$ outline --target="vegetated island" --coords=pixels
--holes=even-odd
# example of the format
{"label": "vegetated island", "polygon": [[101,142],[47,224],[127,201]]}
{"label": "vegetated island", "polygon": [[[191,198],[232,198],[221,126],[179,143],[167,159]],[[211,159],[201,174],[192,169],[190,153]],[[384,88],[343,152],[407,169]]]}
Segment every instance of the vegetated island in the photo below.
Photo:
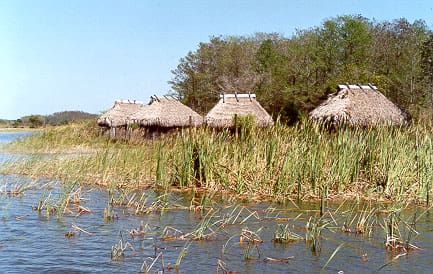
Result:
{"label": "vegetated island", "polygon": [[25,116],[15,120],[0,119],[0,130],[5,131],[16,131],[21,129],[25,130],[43,128],[41,127],[50,126],[65,125],[73,122],[92,119],[97,119],[98,115],[85,112],[81,111],[62,111],[60,112],[56,112],[49,115],[44,115],[36,114]]}

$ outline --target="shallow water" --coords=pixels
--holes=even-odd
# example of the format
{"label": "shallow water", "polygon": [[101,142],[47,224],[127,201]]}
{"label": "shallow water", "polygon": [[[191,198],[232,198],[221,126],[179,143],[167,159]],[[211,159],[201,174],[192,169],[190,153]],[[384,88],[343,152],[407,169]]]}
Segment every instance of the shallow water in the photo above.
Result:
{"label": "shallow water", "polygon": [[[5,143],[15,139],[24,137],[33,134],[30,132],[26,132],[22,131],[24,132],[0,132],[0,148],[1,150],[1,146],[5,144]],[[26,157],[26,155],[14,154],[10,153],[0,152],[0,164],[9,161],[17,160],[23,157]]]}
{"label": "shallow water", "polygon": [[[93,211],[77,216],[67,213],[58,219],[55,213],[48,218],[44,210],[40,213],[32,209],[42,199],[50,195],[52,203],[56,203],[65,191],[58,182],[41,179],[33,182],[29,178],[12,175],[2,175],[0,179],[0,220],[0,273],[51,273],[55,272],[74,273],[138,273],[145,259],[149,265],[156,254],[162,253],[166,272],[168,263],[173,266],[185,245],[190,244],[179,266],[179,273],[216,273],[218,260],[224,261],[226,269],[243,273],[314,273],[318,272],[335,273],[339,271],[365,273],[377,272],[398,273],[431,273],[433,265],[433,216],[431,211],[427,211],[416,224],[416,230],[421,234],[412,242],[422,250],[413,251],[406,255],[392,261],[399,253],[387,253],[384,246],[385,232],[379,225],[370,238],[341,232],[343,218],[339,214],[335,214],[336,224],[331,224],[321,232],[321,252],[312,252],[309,246],[302,240],[286,244],[276,244],[272,240],[279,224],[290,224],[290,230],[305,237],[305,226],[310,216],[316,216],[319,204],[311,203],[278,205],[269,203],[249,204],[236,204],[232,202],[217,200],[214,213],[207,210],[195,213],[189,210],[192,197],[190,193],[184,194],[170,193],[166,198],[169,210],[157,210],[150,213],[138,215],[130,208],[123,206],[114,206],[118,219],[108,221],[104,219],[103,213],[111,199],[106,189],[83,189],[81,205]],[[208,220],[216,222],[225,218],[231,218],[224,228],[219,230],[207,241],[163,240],[163,229],[168,226],[186,233],[194,231],[201,222]],[[245,255],[248,251],[248,244],[239,242],[240,232],[247,227],[252,231],[257,231],[264,243],[249,246],[252,259],[247,260]],[[117,244],[120,239],[131,244],[135,251],[126,248],[124,258],[110,259],[110,253],[113,245]],[[148,225],[150,229],[143,237],[132,237],[128,232],[134,228],[138,228],[141,222]],[[32,187],[24,191],[22,195],[9,195],[8,191],[19,185],[28,185]],[[146,190],[148,209],[159,194]],[[426,208],[418,208],[404,211],[404,219],[408,219],[416,211],[420,214]],[[337,204],[327,204],[327,211],[336,213]],[[342,244],[343,244],[325,269],[321,270],[333,253]],[[288,262],[268,262],[266,258],[284,259],[289,257]],[[161,259],[152,268],[151,273],[162,269]],[[73,223],[92,235],[72,229]],[[69,238],[64,235],[72,230],[76,235]],[[206,214],[214,214],[212,218],[206,217]],[[140,197],[142,193],[138,191],[136,197]],[[2,155],[6,158],[14,156]]]}
{"label": "shallow water", "polygon": [[32,134],[31,132],[27,132],[23,131],[21,132],[0,132],[0,142],[8,142],[14,139],[27,136]]}

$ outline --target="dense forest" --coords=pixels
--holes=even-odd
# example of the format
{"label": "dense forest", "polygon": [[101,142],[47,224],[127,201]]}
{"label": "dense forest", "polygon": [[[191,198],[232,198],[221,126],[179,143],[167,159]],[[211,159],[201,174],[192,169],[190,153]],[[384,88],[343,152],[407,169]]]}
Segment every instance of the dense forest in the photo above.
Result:
{"label": "dense forest", "polygon": [[416,118],[429,118],[433,102],[432,95],[433,73],[433,34],[424,21],[418,19],[412,23],[405,19],[378,22],[361,16],[346,15],[325,20],[321,26],[305,30],[298,30],[290,38],[274,33],[259,33],[249,36],[223,36],[211,37],[209,41],[200,43],[195,51],[190,52],[180,60],[177,68],[172,71],[173,76],[170,82],[175,96],[200,113],[207,113],[223,92],[256,93],[261,104],[275,117],[279,115],[285,122],[291,123],[304,116],[329,94],[335,92],[338,84],[350,83],[373,84],[394,102],[405,108]]}

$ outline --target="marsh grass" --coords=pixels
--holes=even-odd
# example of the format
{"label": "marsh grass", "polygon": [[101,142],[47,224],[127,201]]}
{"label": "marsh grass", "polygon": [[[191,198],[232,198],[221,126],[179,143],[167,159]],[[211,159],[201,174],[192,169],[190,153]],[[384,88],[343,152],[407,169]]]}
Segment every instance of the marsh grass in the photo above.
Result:
{"label": "marsh grass", "polygon": [[165,227],[162,233],[162,239],[165,241],[177,240],[188,241],[208,241],[215,240],[218,235],[219,231],[223,228],[224,224],[221,218],[218,214],[219,210],[210,210],[204,215],[203,215],[201,220],[194,229],[190,232],[186,233],[174,227],[170,226]]}
{"label": "marsh grass", "polygon": [[263,241],[259,234],[259,233],[261,229],[260,229],[257,231],[253,231],[249,229],[247,228],[249,227],[246,227],[242,229],[240,236],[239,241],[241,244],[244,243],[251,244],[249,243],[255,244],[259,244],[263,243]]}
{"label": "marsh grass", "polygon": [[77,217],[83,214],[92,212],[92,210],[80,204],[84,200],[82,187],[76,182],[69,182],[66,184],[64,184],[54,192],[51,188],[47,188],[48,183],[43,185],[37,185],[43,191],[38,201],[37,205],[32,206],[32,209],[48,219],[55,214],[58,221],[66,214],[72,216]]}
{"label": "marsh grass", "polygon": [[0,194],[8,196],[20,196],[24,195],[24,192],[28,190],[34,189],[39,187],[38,183],[37,182],[25,180],[26,181],[20,180],[19,181],[11,182],[6,182],[0,186]]}
{"label": "marsh grass", "polygon": [[385,245],[386,250],[390,252],[395,252],[400,253],[402,252],[407,253],[411,251],[419,249],[418,247],[413,244],[413,240],[420,234],[416,231],[417,213],[416,209],[413,216],[405,220],[402,216],[402,208],[395,208],[397,209],[392,209],[384,219],[384,229],[386,234]]}
{"label": "marsh grass", "polygon": [[374,227],[378,226],[378,217],[377,219],[378,208],[369,204],[361,207],[359,203],[354,203],[351,208],[344,212],[341,212],[341,214],[344,218],[343,224],[341,230],[346,233],[353,233],[363,235],[367,237],[371,236]]}
{"label": "marsh grass", "polygon": [[[23,160],[2,165],[1,172],[22,174],[60,179],[64,188],[58,193],[46,190],[34,209],[48,217],[55,215],[60,219],[65,213],[75,216],[91,211],[82,205],[83,197],[82,183],[106,186],[110,197],[103,216],[106,221],[117,220],[116,207],[128,207],[135,215],[158,214],[175,209],[187,210],[200,220],[197,226],[186,232],[172,226],[165,226],[162,232],[153,230],[145,223],[128,231],[131,238],[138,238],[142,246],[150,232],[166,243],[170,241],[183,241],[176,262],[177,269],[190,249],[200,241],[216,241],[229,238],[222,249],[222,258],[231,242],[237,249],[233,253],[243,256],[244,260],[259,260],[262,256],[260,248],[264,243],[260,235],[261,229],[251,230],[247,227],[268,226],[274,225],[273,243],[286,243],[303,240],[310,251],[319,256],[326,229],[331,231],[333,222],[337,232],[370,237],[378,226],[381,216],[383,231],[386,236],[384,250],[401,253],[394,258],[418,248],[413,244],[417,236],[416,223],[421,213],[404,219],[400,214],[402,208],[391,208],[385,215],[376,204],[386,200],[406,205],[412,202],[430,203],[432,175],[432,129],[417,124],[406,128],[345,128],[331,134],[311,124],[302,123],[290,128],[277,123],[271,129],[241,128],[235,136],[227,130],[218,132],[205,128],[185,130],[153,140],[134,139],[113,141],[97,136],[91,124],[81,124],[70,127],[50,128],[27,139],[21,139],[10,147],[53,154],[48,156],[35,155]],[[313,211],[298,209],[301,213],[296,218],[280,217],[274,208],[258,211],[240,205],[241,201],[269,200],[281,202],[312,199],[320,202]],[[344,211],[342,206],[332,213],[328,209],[328,202],[334,199],[359,201],[370,200],[375,203],[356,203]],[[122,237],[111,249],[112,260],[123,257],[128,249],[136,249]],[[188,206],[178,206],[170,200],[169,189],[190,192]],[[155,255],[148,264],[144,262],[141,271],[150,272],[160,258],[163,270],[163,253],[158,251],[155,244]],[[28,186],[16,184],[2,187],[3,194],[25,192]],[[323,268],[327,266],[344,247],[341,243],[331,255]],[[266,257],[265,262],[288,262],[288,258],[278,259]],[[75,237],[81,229],[71,226],[69,237]],[[224,206],[213,203],[215,197],[223,197]],[[151,195],[138,191],[148,188],[155,190]],[[224,272],[225,266],[221,260],[219,271]],[[235,206],[227,206],[227,201],[235,202]]]}
{"label": "marsh grass", "polygon": [[226,274],[230,273],[234,273],[236,272],[231,272],[227,267],[226,263],[223,261],[219,259],[217,262],[216,273],[219,274],[221,270],[221,273]]}
{"label": "marsh grass", "polygon": [[305,234],[305,238],[304,238],[306,243],[310,248],[313,253],[320,253],[321,249],[321,239],[322,229],[326,226],[322,225],[322,219],[320,218],[314,217],[310,217],[308,221],[305,226],[306,233]]}
{"label": "marsh grass", "polygon": [[99,135],[99,130],[94,121],[82,121],[71,125],[51,127],[36,131],[31,135],[24,138],[19,138],[10,144],[3,148],[4,149],[10,152],[19,153],[50,154],[55,153],[81,153],[79,152],[89,153],[95,145],[98,146],[105,142]]}
{"label": "marsh grass", "polygon": [[432,129],[419,123],[408,127],[345,128],[331,134],[305,121],[289,128],[277,123],[267,130],[249,126],[239,129],[239,135],[233,134],[228,130],[218,132],[205,127],[183,130],[152,140],[137,138],[113,141],[97,135],[98,131],[91,123],[47,129],[41,133],[13,142],[6,149],[12,150],[19,147],[21,151],[75,152],[51,157],[36,157],[2,165],[0,172],[59,178],[63,181],[76,180],[87,184],[107,186],[111,190],[118,188],[150,188],[168,190],[173,188],[184,189],[203,189],[211,193],[222,193],[251,200],[263,200],[270,199],[283,201],[287,198],[317,200],[340,199],[406,201],[430,203],[433,164],[432,159]]}
{"label": "marsh grass", "polygon": [[161,258],[161,270],[156,272],[159,273],[161,272],[164,273],[165,266],[164,263],[164,257],[162,252],[159,252],[155,258],[150,258],[151,260],[150,265],[148,264],[146,260],[144,260],[140,269],[139,273],[143,273],[148,274],[152,269],[154,265],[155,265],[159,258]]}
{"label": "marsh grass", "polygon": [[189,248],[191,244],[191,241],[187,241],[181,251],[178,256],[175,264],[175,268],[178,270],[183,259],[187,254]]}
{"label": "marsh grass", "polygon": [[247,242],[247,243],[244,249],[244,260],[247,261],[255,260],[259,260],[261,256],[261,254],[258,243],[254,242]]}
{"label": "marsh grass", "polygon": [[108,222],[109,221],[117,220],[119,218],[118,215],[113,207],[111,202],[108,202],[106,208],[104,208],[103,217],[104,220]]}
{"label": "marsh grass", "polygon": [[274,233],[274,236],[273,241],[276,243],[288,243],[297,241],[305,239],[303,237],[295,233],[290,230],[290,224],[288,223],[285,225],[279,224],[277,229]]}
{"label": "marsh grass", "polygon": [[6,222],[6,221],[8,218],[8,211],[12,203],[12,201],[10,201],[6,204],[7,205],[3,207],[3,206],[1,207],[2,211],[2,221],[5,222]]}
{"label": "marsh grass", "polygon": [[151,229],[149,225],[143,223],[145,222],[141,221],[139,226],[138,228],[134,228],[129,231],[130,234],[133,239],[135,238],[133,237],[143,237],[148,233],[152,230]]}
{"label": "marsh grass", "polygon": [[155,197],[150,192],[143,191],[140,196],[137,195],[138,191],[129,189],[129,190],[120,189],[120,195],[118,191],[112,192],[111,199],[111,206],[123,206],[132,209],[135,215],[143,215],[153,213],[161,213],[167,210],[175,208],[179,208],[181,206],[175,205],[169,198],[169,193],[164,193]]}
{"label": "marsh grass", "polygon": [[135,250],[133,246],[128,242],[126,242],[124,241],[122,233],[120,233],[120,235],[121,239],[117,242],[119,243],[113,245],[111,249],[111,251],[110,258],[113,260],[120,259],[118,258],[122,258],[125,256],[125,252],[128,248],[129,249],[133,252],[135,252]]}

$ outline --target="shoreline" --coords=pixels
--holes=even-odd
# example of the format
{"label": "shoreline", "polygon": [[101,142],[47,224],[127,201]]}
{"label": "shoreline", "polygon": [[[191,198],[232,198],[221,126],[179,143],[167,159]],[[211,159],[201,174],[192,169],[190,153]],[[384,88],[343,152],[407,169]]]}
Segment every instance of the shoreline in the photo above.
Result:
{"label": "shoreline", "polygon": [[39,132],[44,130],[44,128],[0,128],[0,132]]}

